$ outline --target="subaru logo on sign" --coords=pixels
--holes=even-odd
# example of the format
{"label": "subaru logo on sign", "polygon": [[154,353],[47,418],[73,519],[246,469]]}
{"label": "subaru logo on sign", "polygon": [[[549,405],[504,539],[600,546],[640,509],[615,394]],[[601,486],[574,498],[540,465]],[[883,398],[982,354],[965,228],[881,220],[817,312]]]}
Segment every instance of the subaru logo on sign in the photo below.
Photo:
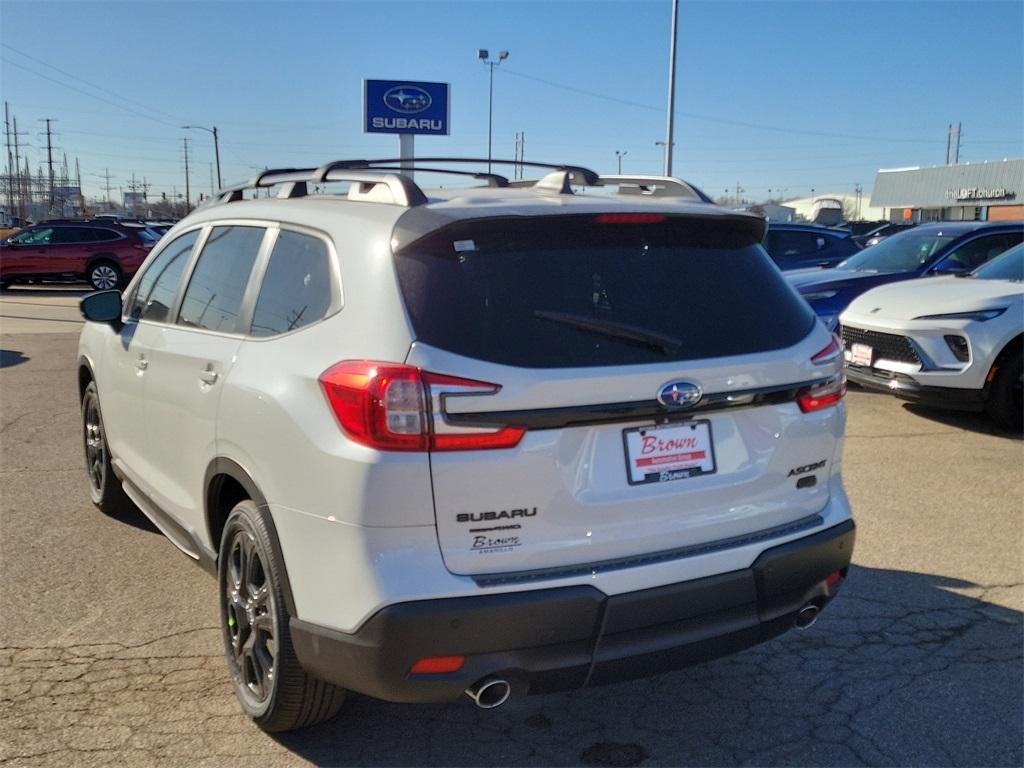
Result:
{"label": "subaru logo on sign", "polygon": [[429,93],[425,90],[416,86],[405,85],[387,90],[383,98],[386,106],[393,111],[404,114],[415,114],[427,110],[431,105],[432,99]]}
{"label": "subaru logo on sign", "polygon": [[703,393],[700,386],[686,381],[673,381],[663,386],[659,391],[657,397],[658,402],[666,409],[675,410],[684,409],[694,406],[702,399]]}

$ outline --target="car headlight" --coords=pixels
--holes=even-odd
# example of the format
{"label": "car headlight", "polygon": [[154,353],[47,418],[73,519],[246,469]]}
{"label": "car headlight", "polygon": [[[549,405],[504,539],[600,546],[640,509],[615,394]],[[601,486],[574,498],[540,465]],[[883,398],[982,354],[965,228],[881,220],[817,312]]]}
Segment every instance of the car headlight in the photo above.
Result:
{"label": "car headlight", "polygon": [[959,319],[977,321],[982,322],[990,320],[1002,314],[1006,311],[1006,307],[955,313],[940,314],[921,316],[914,318],[916,320],[954,320]]}
{"label": "car headlight", "polygon": [[839,290],[823,290],[825,291],[820,291],[802,294],[802,297],[807,301],[823,300],[832,298],[838,294]]}

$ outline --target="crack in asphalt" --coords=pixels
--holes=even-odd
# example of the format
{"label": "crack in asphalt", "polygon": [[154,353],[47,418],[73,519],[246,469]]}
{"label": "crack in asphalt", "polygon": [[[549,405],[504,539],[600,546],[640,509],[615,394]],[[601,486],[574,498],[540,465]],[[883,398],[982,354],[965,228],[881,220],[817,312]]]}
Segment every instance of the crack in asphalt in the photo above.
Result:
{"label": "crack in asphalt", "polygon": [[1020,728],[1007,723],[1008,736],[987,755],[966,759],[957,739],[943,739],[939,728],[924,754],[906,754],[899,738],[900,718],[937,680],[983,678],[986,686],[1021,676],[1021,613],[984,602],[989,593],[1024,588],[1020,582],[970,585],[972,596],[932,588],[927,605],[918,605],[911,593],[878,596],[853,579],[814,631],[788,635],[735,656],[643,681],[523,699],[493,714],[463,704],[398,706],[353,695],[338,720],[275,739],[260,734],[240,713],[228,680],[217,627],[186,628],[144,642],[0,647],[0,762],[25,766],[56,762],[121,763],[173,761],[196,755],[215,763],[242,758],[290,762],[300,758],[330,764],[531,765],[741,765],[808,764],[904,765],[1021,764]]}

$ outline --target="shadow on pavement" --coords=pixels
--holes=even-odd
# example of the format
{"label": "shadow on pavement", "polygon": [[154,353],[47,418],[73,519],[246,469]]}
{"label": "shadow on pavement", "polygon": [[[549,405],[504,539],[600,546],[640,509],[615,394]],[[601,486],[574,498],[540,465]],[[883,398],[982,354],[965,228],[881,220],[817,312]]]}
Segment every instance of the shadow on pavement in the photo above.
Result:
{"label": "shadow on pavement", "polygon": [[949,410],[919,405],[912,403],[903,403],[904,409],[917,416],[949,426],[996,437],[1020,441],[1024,438],[1020,433],[1008,432],[995,425],[985,413],[977,413]]}
{"label": "shadow on pavement", "polygon": [[24,355],[21,351],[0,349],[0,368],[12,367],[26,362],[32,358]]}
{"label": "shadow on pavement", "polygon": [[734,656],[651,679],[563,694],[521,698],[493,711],[476,710],[468,700],[445,705],[394,705],[351,694],[338,718],[313,728],[276,737],[282,745],[316,764],[373,766],[568,765],[616,766],[649,765],[1022,765],[1022,613],[989,602],[1007,598],[1013,585],[976,585],[935,575],[853,567],[841,594],[811,631],[795,632]]}
{"label": "shadow on pavement", "polygon": [[103,514],[113,520],[138,529],[155,534],[164,535],[141,510],[130,501],[126,501],[118,512],[108,512],[104,510],[98,510]]}

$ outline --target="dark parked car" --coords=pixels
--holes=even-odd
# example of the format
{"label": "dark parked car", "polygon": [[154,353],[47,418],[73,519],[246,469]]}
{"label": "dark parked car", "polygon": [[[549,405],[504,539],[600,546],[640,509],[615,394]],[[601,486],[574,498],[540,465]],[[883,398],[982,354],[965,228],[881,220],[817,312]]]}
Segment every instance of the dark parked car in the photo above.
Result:
{"label": "dark parked car", "polygon": [[769,255],[782,270],[800,269],[811,267],[832,267],[858,251],[859,247],[847,230],[811,225],[784,223],[770,223],[764,242],[764,246]]}
{"label": "dark parked car", "polygon": [[877,245],[864,249],[830,270],[810,269],[788,273],[786,278],[800,293],[830,330],[836,329],[838,316],[855,297],[879,285],[930,275],[967,273],[1024,240],[1024,222],[989,223],[972,221],[922,224],[912,229],[890,236]]}
{"label": "dark parked car", "polygon": [[863,248],[875,245],[891,235],[913,228],[917,224],[891,223],[888,223],[875,227],[862,234],[854,234],[853,239]]}
{"label": "dark parked car", "polygon": [[145,259],[156,240],[152,233],[142,228],[124,226],[114,222],[85,221],[71,222],[65,220],[46,222],[23,229],[0,244],[0,287],[5,288],[13,282],[42,281],[85,281],[98,290],[124,287]]}

